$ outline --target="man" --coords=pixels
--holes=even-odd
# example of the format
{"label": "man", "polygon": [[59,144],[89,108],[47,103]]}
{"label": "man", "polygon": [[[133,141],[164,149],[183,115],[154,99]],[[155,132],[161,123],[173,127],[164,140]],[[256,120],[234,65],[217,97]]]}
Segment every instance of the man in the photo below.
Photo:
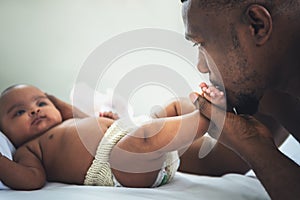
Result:
{"label": "man", "polygon": [[[196,44],[199,49],[199,57],[204,54],[206,59],[212,58],[206,62],[199,60],[198,70],[203,73],[209,73],[211,82],[226,92],[227,100],[227,111],[212,104],[203,98],[199,97],[199,104],[201,113],[211,120],[214,125],[209,132],[213,137],[218,130],[223,131],[218,139],[218,143],[205,159],[196,161],[194,165],[191,161],[196,154],[193,150],[193,145],[183,157],[182,171],[189,171],[188,166],[193,166],[194,173],[205,174],[212,174],[215,169],[219,175],[229,172],[245,172],[249,167],[253,169],[272,199],[300,199],[300,170],[299,166],[280,152],[274,143],[284,138],[285,129],[300,141],[300,70],[299,65],[300,39],[299,35],[300,27],[300,0],[182,0],[183,4],[182,14],[185,26],[186,38]],[[223,115],[226,123],[221,123]],[[238,114],[232,113],[233,108]],[[186,167],[184,163],[190,163]],[[218,162],[218,158],[223,160]]]}

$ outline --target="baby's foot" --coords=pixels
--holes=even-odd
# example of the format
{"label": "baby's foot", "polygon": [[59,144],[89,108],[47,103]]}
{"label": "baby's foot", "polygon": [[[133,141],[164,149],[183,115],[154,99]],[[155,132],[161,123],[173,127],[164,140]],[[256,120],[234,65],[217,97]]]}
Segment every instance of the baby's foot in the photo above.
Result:
{"label": "baby's foot", "polygon": [[105,112],[100,112],[99,117],[104,117],[109,118],[115,120],[119,119],[119,117],[117,113],[113,113],[112,111],[107,111]]}
{"label": "baby's foot", "polygon": [[211,102],[212,103],[218,106],[223,107],[225,106],[226,100],[224,94],[224,92],[217,89],[215,86],[211,85],[209,87],[206,83],[202,83],[199,85],[202,91],[201,95]]}

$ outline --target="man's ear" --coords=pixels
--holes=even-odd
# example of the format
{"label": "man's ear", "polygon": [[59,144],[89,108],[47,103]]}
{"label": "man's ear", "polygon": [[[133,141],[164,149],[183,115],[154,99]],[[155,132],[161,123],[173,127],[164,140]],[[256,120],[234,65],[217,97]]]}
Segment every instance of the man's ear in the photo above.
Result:
{"label": "man's ear", "polygon": [[245,15],[246,20],[249,25],[249,29],[252,35],[257,46],[260,46],[265,44],[270,37],[270,36],[272,32],[272,18],[268,10],[264,7],[260,5],[256,4],[252,5],[250,5],[247,9]]}

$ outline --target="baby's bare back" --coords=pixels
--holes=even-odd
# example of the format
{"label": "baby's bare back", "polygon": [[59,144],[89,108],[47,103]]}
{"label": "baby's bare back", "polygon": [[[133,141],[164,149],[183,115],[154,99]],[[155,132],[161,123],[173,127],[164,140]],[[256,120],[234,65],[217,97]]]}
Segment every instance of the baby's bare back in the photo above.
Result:
{"label": "baby's bare back", "polygon": [[113,120],[106,118],[86,118],[84,119],[74,119],[68,120],[53,128],[34,140],[26,144],[25,147],[18,149],[18,151],[29,149],[31,150],[27,153],[33,153],[37,155],[41,161],[44,167],[48,181],[55,181],[67,183],[82,184],[84,180],[86,173],[92,162],[99,143],[107,129],[113,122]]}

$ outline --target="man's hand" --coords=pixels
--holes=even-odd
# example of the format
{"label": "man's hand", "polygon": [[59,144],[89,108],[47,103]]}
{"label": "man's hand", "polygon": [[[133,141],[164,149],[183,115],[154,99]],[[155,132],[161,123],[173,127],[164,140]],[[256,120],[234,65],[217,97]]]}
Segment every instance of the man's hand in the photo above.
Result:
{"label": "man's hand", "polygon": [[237,115],[233,113],[227,112],[216,106],[212,104],[202,96],[199,96],[198,101],[200,113],[212,121],[208,133],[220,142],[244,157],[243,153],[246,153],[247,149],[247,145],[244,144],[255,145],[255,142],[263,142],[270,145],[275,145],[271,134],[267,127],[253,117],[246,115]]}
{"label": "man's hand", "polygon": [[72,105],[65,102],[52,95],[46,94],[47,96],[50,100],[56,107],[60,112],[62,116],[63,120],[63,121],[72,118],[83,118],[88,116],[88,115],[84,113],[75,107],[72,106]]}

